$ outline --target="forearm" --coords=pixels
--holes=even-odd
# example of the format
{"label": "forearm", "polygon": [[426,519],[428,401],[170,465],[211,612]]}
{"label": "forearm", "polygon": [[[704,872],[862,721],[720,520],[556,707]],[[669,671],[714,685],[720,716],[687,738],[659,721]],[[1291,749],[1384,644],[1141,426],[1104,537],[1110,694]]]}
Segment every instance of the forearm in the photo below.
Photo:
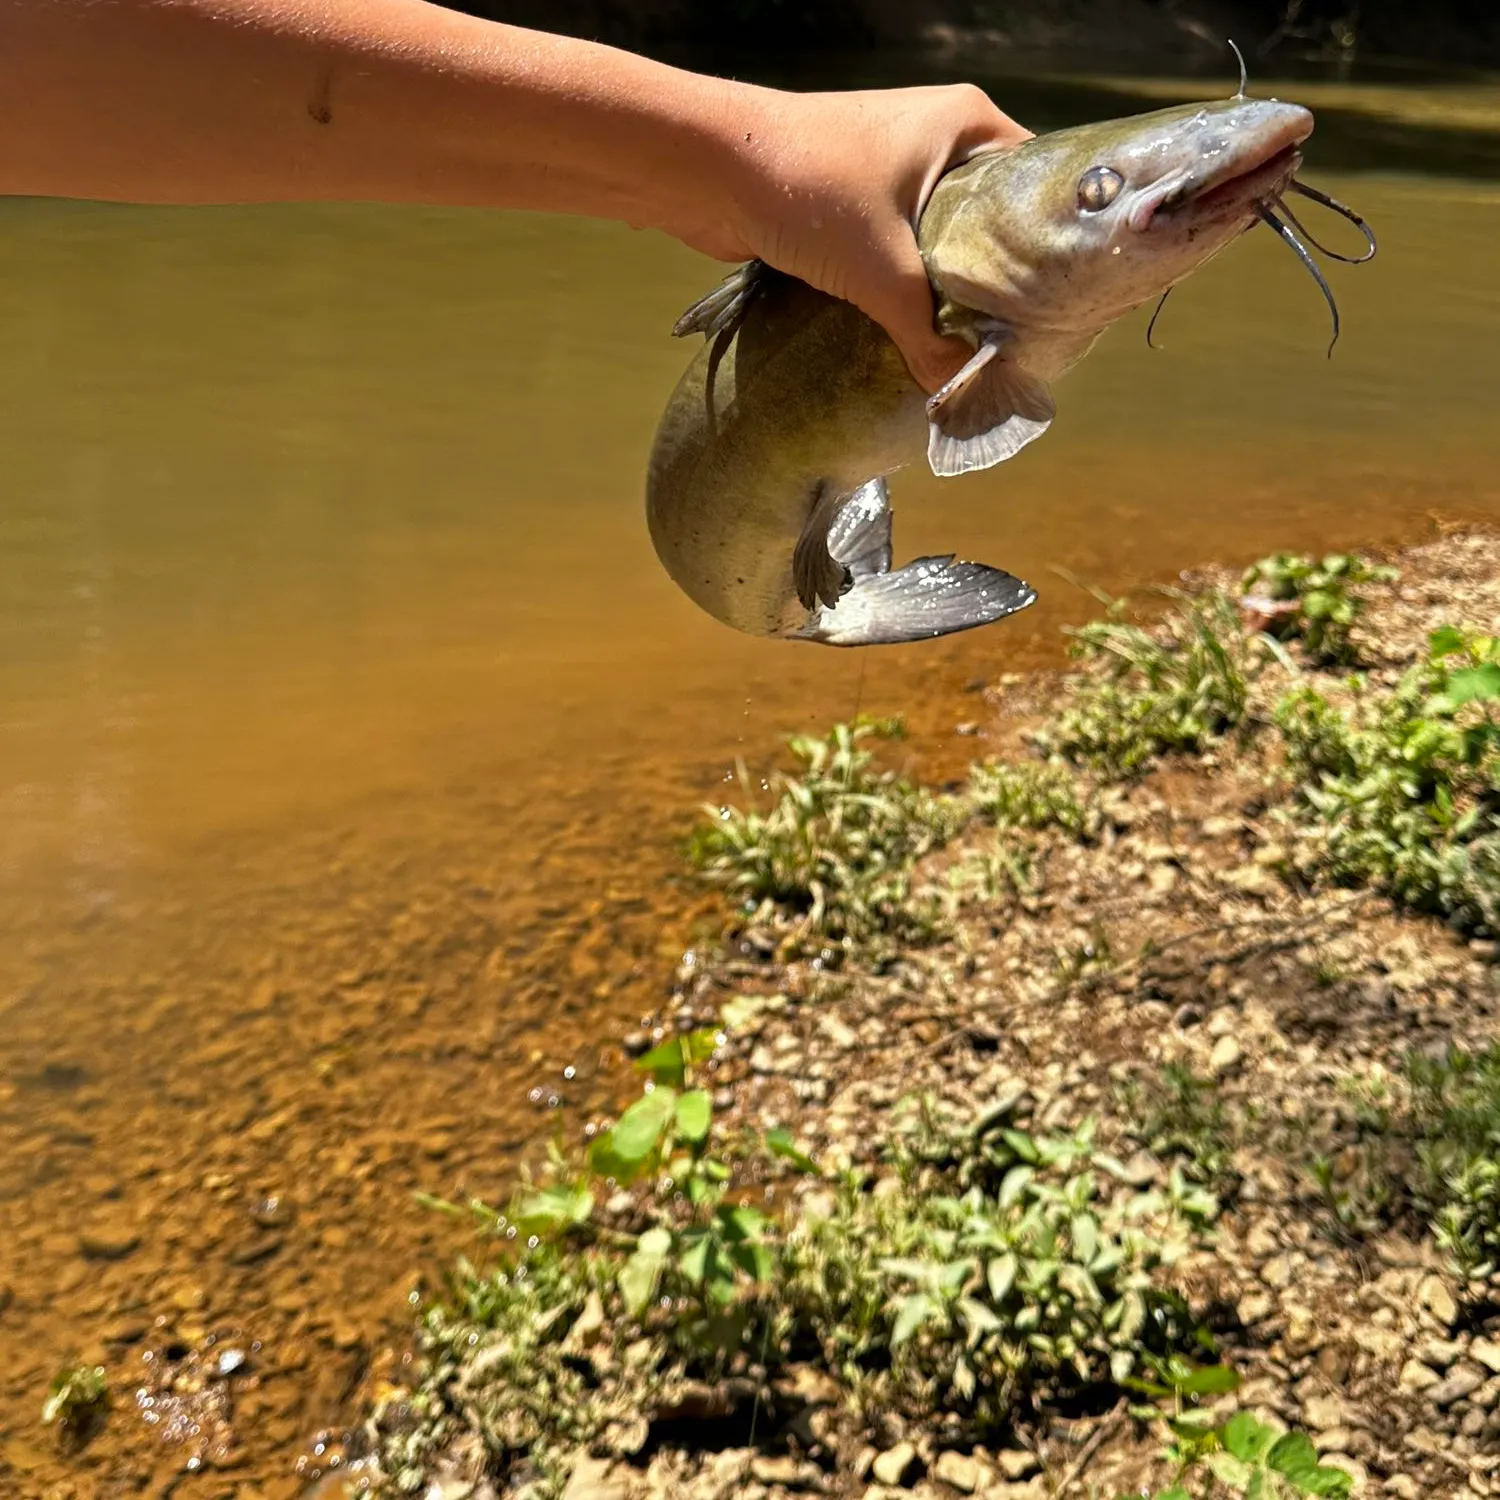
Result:
{"label": "forearm", "polygon": [[411,0],[0,0],[0,192],[180,203],[337,199],[509,206],[615,217],[695,237],[693,219],[712,220],[733,134],[754,118],[761,90],[686,73],[613,49],[468,18]]}

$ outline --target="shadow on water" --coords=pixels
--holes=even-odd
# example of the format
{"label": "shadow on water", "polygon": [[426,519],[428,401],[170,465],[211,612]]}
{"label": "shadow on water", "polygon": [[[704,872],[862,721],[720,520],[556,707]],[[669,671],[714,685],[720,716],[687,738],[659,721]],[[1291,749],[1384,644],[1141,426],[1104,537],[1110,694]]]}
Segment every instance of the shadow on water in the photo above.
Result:
{"label": "shadow on water", "polygon": [[[152,1344],[237,1327],[263,1344],[238,1416],[249,1476],[281,1475],[304,1436],[341,1416],[350,1380],[397,1357],[411,1275],[463,1247],[450,1221],[413,1211],[412,1190],[500,1195],[531,1144],[609,1098],[620,1064],[610,1039],[654,1009],[705,910],[679,875],[674,840],[740,753],[761,764],[780,731],[821,728],[858,708],[909,716],[915,756],[941,772],[985,748],[953,728],[976,714],[965,689],[1002,671],[1057,659],[1059,627],[1090,607],[1049,570],[1061,566],[1115,591],[1274,549],[1410,539],[1439,517],[1499,521],[1495,140],[1471,123],[1500,113],[1500,91],[1334,90],[1322,84],[1309,178],[1353,200],[1382,233],[1381,259],[1337,280],[1347,332],[1330,366],[1316,296],[1270,235],[1249,235],[1177,296],[1148,355],[1142,314],[1111,334],[1060,391],[1055,431],[1001,471],[947,484],[905,473],[895,487],[897,553],[960,549],[1036,580],[1042,603],[996,630],[879,654],[820,652],[739,638],[697,613],[661,575],[644,532],[641,482],[654,423],[686,357],[665,331],[718,269],[663,240],[608,226],[500,215],[323,208],[176,212],[23,202],[0,207],[0,452],[0,1141],[0,1485],[40,1494],[57,1471],[35,1419],[47,1378],[66,1355],[103,1360],[127,1389]],[[1035,124],[1120,114],[1203,86],[992,79],[996,98]],[[122,1402],[74,1475],[140,1474],[182,1466]]]}

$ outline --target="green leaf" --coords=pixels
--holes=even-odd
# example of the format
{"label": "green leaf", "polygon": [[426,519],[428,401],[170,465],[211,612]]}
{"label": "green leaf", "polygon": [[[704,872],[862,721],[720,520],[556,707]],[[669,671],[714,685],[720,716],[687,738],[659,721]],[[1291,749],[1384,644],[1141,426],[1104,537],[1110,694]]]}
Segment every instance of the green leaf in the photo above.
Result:
{"label": "green leaf", "polygon": [[672,1248],[672,1234],[663,1227],[646,1231],[639,1237],[635,1251],[620,1269],[618,1285],[627,1313],[638,1318],[650,1304],[655,1295],[666,1259]]}
{"label": "green leaf", "polygon": [[1228,1451],[1214,1452],[1207,1456],[1207,1464],[1211,1471],[1224,1485],[1241,1492],[1246,1489],[1255,1471],[1250,1464]]}
{"label": "green leaf", "polygon": [[1000,1208],[1009,1208],[1017,1202],[1027,1186],[1035,1176],[1034,1168],[1028,1165],[1020,1165],[1010,1169],[1002,1181],[997,1200]]}
{"label": "green leaf", "polygon": [[519,1232],[526,1235],[552,1233],[586,1222],[593,1211],[594,1195],[581,1185],[574,1187],[554,1187],[531,1192],[518,1197],[511,1211],[511,1217]]}
{"label": "green leaf", "polygon": [[925,1292],[916,1292],[903,1299],[894,1322],[891,1337],[891,1348],[898,1349],[908,1342],[922,1325],[939,1314],[939,1304]]}
{"label": "green leaf", "polygon": [[707,1234],[700,1231],[683,1238],[692,1240],[681,1253],[678,1263],[684,1278],[694,1285],[701,1285],[708,1273],[714,1249],[712,1241]]}
{"label": "green leaf", "polygon": [[1081,1213],[1074,1216],[1071,1227],[1071,1236],[1074,1256],[1085,1267],[1091,1266],[1099,1250],[1099,1225],[1093,1214]]}
{"label": "green leaf", "polygon": [[1226,1423],[1221,1435],[1225,1448],[1231,1455],[1247,1464],[1257,1463],[1266,1455],[1276,1438],[1275,1431],[1248,1412],[1236,1412]]}
{"label": "green leaf", "polygon": [[700,1089],[681,1094],[677,1099],[675,1109],[676,1127],[679,1135],[690,1144],[699,1144],[708,1138],[712,1121],[712,1104],[710,1094]]}
{"label": "green leaf", "polygon": [[768,1222],[765,1215],[753,1207],[741,1204],[724,1207],[719,1210],[719,1216],[731,1238],[746,1239],[757,1239],[763,1234]]}
{"label": "green leaf", "polygon": [[1429,635],[1429,652],[1431,660],[1436,661],[1446,656],[1466,651],[1467,643],[1464,633],[1450,625],[1441,627]]}
{"label": "green leaf", "polygon": [[765,1143],[768,1150],[775,1156],[791,1163],[797,1170],[810,1175],[819,1175],[819,1169],[815,1161],[798,1146],[790,1131],[784,1127],[778,1127],[766,1133]]}
{"label": "green leaf", "polygon": [[1265,1459],[1266,1467],[1280,1475],[1301,1494],[1312,1496],[1344,1496],[1350,1492],[1353,1478],[1345,1471],[1320,1464],[1310,1438],[1304,1432],[1288,1432],[1279,1438],[1271,1448]]}
{"label": "green leaf", "polygon": [[695,1067],[712,1058],[718,1048],[720,1034],[715,1028],[703,1028],[694,1031],[681,1038],[685,1058],[688,1066]]}
{"label": "green leaf", "polygon": [[609,1134],[610,1145],[613,1152],[622,1162],[633,1166],[642,1163],[655,1151],[668,1124],[675,1112],[677,1096],[673,1089],[660,1086],[628,1107]]}
{"label": "green leaf", "polygon": [[1184,1396],[1197,1398],[1225,1394],[1237,1390],[1241,1383],[1241,1378],[1237,1371],[1227,1365],[1220,1364],[1201,1367],[1193,1371],[1186,1379],[1174,1383],[1178,1392]]}
{"label": "green leaf", "polygon": [[1500,663],[1486,663],[1482,665],[1452,672],[1447,681],[1445,698],[1456,707],[1470,702],[1500,700]]}
{"label": "green leaf", "polygon": [[1002,1138],[1021,1161],[1035,1165],[1040,1161],[1041,1154],[1035,1141],[1029,1134],[1012,1128],[1004,1128],[1000,1133]]}
{"label": "green leaf", "polygon": [[423,1208],[441,1213],[451,1217],[467,1217],[468,1210],[463,1206],[423,1191],[415,1191],[412,1195],[415,1202]]}
{"label": "green leaf", "polygon": [[1007,1253],[989,1260],[986,1270],[987,1282],[992,1301],[998,1306],[1004,1302],[1014,1283],[1018,1269],[1018,1259],[1014,1253]]}
{"label": "green leaf", "polygon": [[975,1298],[964,1296],[957,1300],[956,1306],[959,1317],[977,1340],[987,1334],[1000,1331],[1004,1325],[999,1317],[987,1306]]}
{"label": "green leaf", "polygon": [[673,1088],[681,1088],[685,1082],[686,1060],[682,1037],[674,1037],[647,1052],[636,1061],[635,1068],[653,1078],[658,1084]]}

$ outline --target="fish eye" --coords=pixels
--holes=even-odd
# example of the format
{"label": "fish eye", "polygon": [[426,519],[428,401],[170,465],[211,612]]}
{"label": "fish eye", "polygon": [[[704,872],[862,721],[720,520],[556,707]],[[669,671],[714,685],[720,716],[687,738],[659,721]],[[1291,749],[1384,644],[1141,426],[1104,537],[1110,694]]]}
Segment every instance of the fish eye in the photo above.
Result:
{"label": "fish eye", "polygon": [[1099,212],[1106,208],[1114,201],[1124,184],[1124,178],[1109,166],[1094,166],[1082,175],[1078,185],[1078,205],[1085,212]]}

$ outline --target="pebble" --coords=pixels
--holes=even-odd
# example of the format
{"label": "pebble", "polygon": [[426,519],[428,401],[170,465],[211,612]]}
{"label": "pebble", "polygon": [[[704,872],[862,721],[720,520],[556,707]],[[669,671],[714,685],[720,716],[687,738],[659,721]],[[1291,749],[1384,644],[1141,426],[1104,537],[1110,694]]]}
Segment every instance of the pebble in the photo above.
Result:
{"label": "pebble", "polygon": [[822,1488],[822,1474],[816,1465],[789,1455],[776,1456],[759,1456],[752,1460],[750,1473],[753,1479],[768,1486],[775,1485],[791,1489]]}
{"label": "pebble", "polygon": [[1436,1370],[1446,1370],[1463,1354],[1463,1347],[1458,1341],[1430,1338],[1417,1347],[1415,1354],[1422,1362]]}
{"label": "pebble", "polygon": [[1240,1298],[1236,1310],[1241,1323],[1247,1327],[1252,1327],[1270,1318],[1276,1310],[1276,1300],[1269,1292],[1251,1291]]}
{"label": "pebble", "polygon": [[1257,1221],[1245,1238],[1245,1252],[1253,1259],[1259,1261],[1269,1259],[1280,1250],[1280,1241],[1273,1227],[1266,1221]]}
{"label": "pebble", "polygon": [[934,1469],[935,1479],[965,1494],[972,1494],[979,1489],[985,1477],[985,1468],[971,1456],[952,1451],[945,1451],[939,1457]]}
{"label": "pebble", "polygon": [[1002,1473],[1008,1481],[1019,1481],[1025,1479],[1040,1471],[1040,1463],[1035,1454],[1028,1450],[1020,1449],[1008,1449],[999,1451],[995,1458]]}
{"label": "pebble", "polygon": [[821,1031],[831,1044],[842,1051],[854,1051],[859,1045],[858,1033],[832,1015],[825,1015],[820,1019],[819,1026]]}
{"label": "pebble", "polygon": [[1394,1473],[1387,1478],[1384,1485],[1385,1491],[1401,1500],[1418,1500],[1421,1490],[1416,1480],[1410,1475],[1403,1473]]}
{"label": "pebble", "polygon": [[630,1488],[622,1479],[611,1477],[613,1466],[612,1461],[583,1456],[575,1465],[562,1495],[562,1500],[625,1500]]}
{"label": "pebble", "polygon": [[1478,1390],[1484,1382],[1483,1372],[1471,1365],[1458,1365],[1447,1377],[1426,1390],[1427,1399],[1439,1408],[1445,1408]]}
{"label": "pebble", "polygon": [[1290,1286],[1293,1278],[1293,1267],[1289,1256],[1283,1254],[1275,1257],[1265,1263],[1261,1270],[1261,1278],[1271,1288],[1281,1290]]}
{"label": "pebble", "polygon": [[1238,1068],[1242,1060],[1243,1052],[1239,1042],[1233,1035],[1224,1035],[1216,1041],[1211,1052],[1209,1062],[1209,1071],[1216,1078],[1226,1077]]}
{"label": "pebble", "polygon": [[901,1487],[917,1466],[918,1457],[915,1445],[910,1442],[901,1442],[892,1448],[881,1453],[874,1459],[871,1469],[876,1480],[883,1485],[894,1488]]}
{"label": "pebble", "polygon": [[1485,1337],[1473,1339],[1469,1351],[1470,1356],[1492,1372],[1500,1375],[1500,1343]]}
{"label": "pebble", "polygon": [[1303,1416],[1308,1426],[1316,1431],[1327,1431],[1350,1426],[1353,1419],[1349,1405],[1338,1395],[1309,1397],[1303,1404]]}
{"label": "pebble", "polygon": [[1440,1383],[1441,1377],[1429,1367],[1415,1359],[1410,1359],[1402,1366],[1398,1383],[1401,1390],[1412,1392],[1425,1391]]}
{"label": "pebble", "polygon": [[1458,1308],[1455,1298],[1442,1278],[1434,1275],[1425,1278],[1418,1290],[1418,1303],[1445,1327],[1451,1328],[1458,1319]]}
{"label": "pebble", "polygon": [[140,1244],[140,1234],[132,1223],[119,1216],[106,1216],[95,1220],[78,1234],[78,1248],[86,1258],[110,1261],[122,1259],[134,1252]]}

